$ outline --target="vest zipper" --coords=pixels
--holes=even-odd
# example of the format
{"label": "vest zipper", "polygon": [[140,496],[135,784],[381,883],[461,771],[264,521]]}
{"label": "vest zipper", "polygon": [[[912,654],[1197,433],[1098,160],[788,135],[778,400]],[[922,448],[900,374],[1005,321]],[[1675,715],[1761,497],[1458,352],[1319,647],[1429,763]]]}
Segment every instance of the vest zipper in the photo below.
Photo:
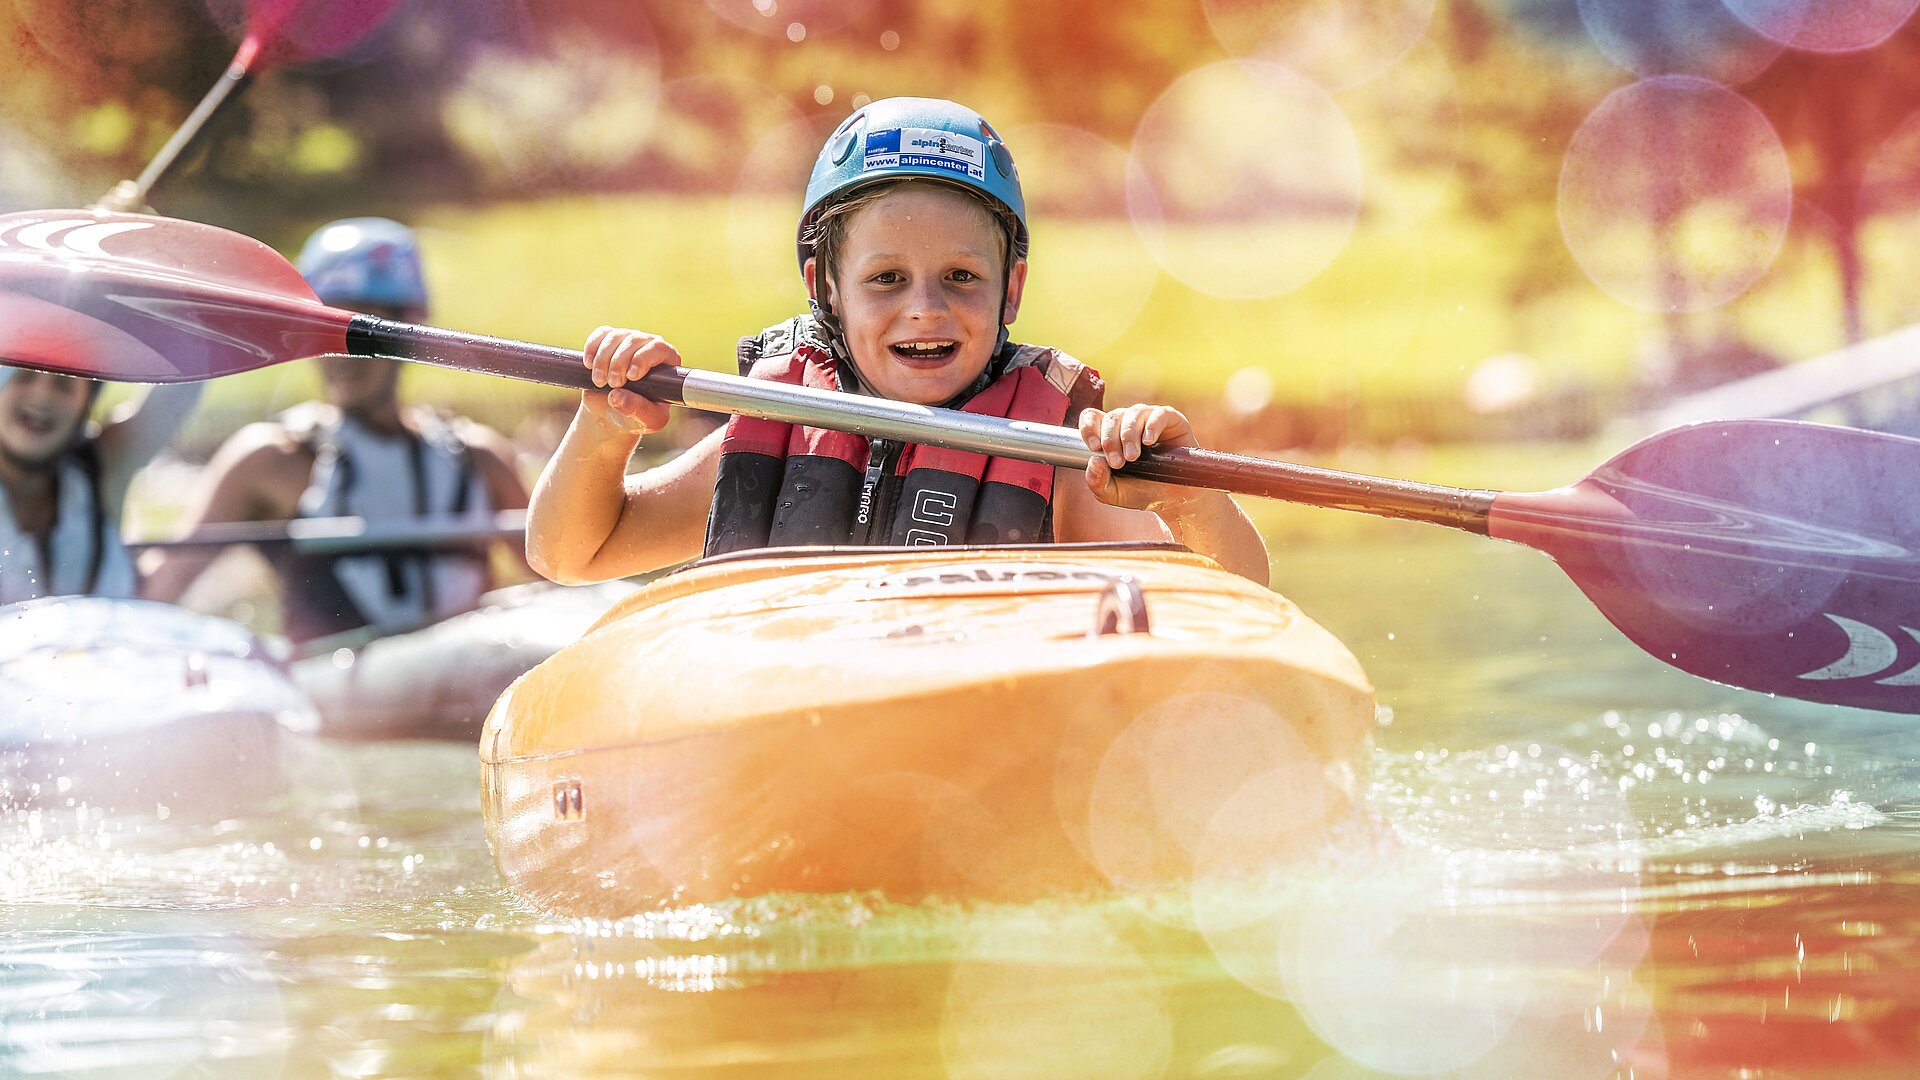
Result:
{"label": "vest zipper", "polygon": [[861,529],[856,544],[863,546],[873,545],[874,534],[880,525],[884,481],[903,443],[876,438],[869,441],[869,460],[863,476],[862,487],[856,509],[856,525]]}

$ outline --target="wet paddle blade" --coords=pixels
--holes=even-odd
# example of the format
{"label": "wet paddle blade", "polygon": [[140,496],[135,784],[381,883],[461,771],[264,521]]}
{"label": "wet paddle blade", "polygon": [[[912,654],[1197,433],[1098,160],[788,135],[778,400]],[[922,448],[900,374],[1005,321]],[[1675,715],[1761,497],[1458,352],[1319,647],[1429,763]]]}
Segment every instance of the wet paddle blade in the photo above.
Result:
{"label": "wet paddle blade", "polygon": [[181,382],[246,371],[302,356],[346,352],[345,329],[353,314],[321,306],[297,271],[282,256],[255,240],[210,226],[151,216],[75,210],[49,210],[0,215],[0,357],[14,364],[83,377],[141,382]]}
{"label": "wet paddle blade", "polygon": [[1610,621],[1640,647],[1678,668],[1711,680],[1811,701],[1899,712],[1920,713],[1920,440],[1802,422],[1743,420],[1701,423],[1656,434],[1614,457],[1576,485],[1543,494],[1500,494],[1491,512],[1489,533],[1551,554]]}

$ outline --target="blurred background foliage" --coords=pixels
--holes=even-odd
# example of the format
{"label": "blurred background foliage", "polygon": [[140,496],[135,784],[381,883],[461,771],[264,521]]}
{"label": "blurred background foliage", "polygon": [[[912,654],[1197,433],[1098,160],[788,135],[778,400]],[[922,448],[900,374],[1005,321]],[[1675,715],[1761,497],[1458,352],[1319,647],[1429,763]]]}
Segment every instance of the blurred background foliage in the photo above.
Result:
{"label": "blurred background foliage", "polygon": [[[568,344],[605,321],[666,332],[694,365],[728,368],[734,339],[801,308],[790,230],[813,151],[836,122],[870,98],[906,94],[954,97],[992,117],[1019,158],[1035,222],[1033,279],[1016,337],[1059,345],[1102,368],[1120,398],[1161,397],[1207,413],[1217,443],[1260,449],[1392,441],[1585,436],[1611,416],[1916,322],[1920,232],[1920,38],[1908,0],[1044,0],[409,0],[347,54],[270,71],[218,120],[191,160],[151,193],[159,211],[235,228],[289,251],[325,219],[382,213],[424,228],[440,325]],[[0,207],[82,205],[141,168],[226,65],[247,15],[243,0],[13,0],[0,6]],[[414,392],[512,428],[564,399],[421,371]],[[305,376],[280,370],[237,381],[213,396],[203,433],[310,392]]]}

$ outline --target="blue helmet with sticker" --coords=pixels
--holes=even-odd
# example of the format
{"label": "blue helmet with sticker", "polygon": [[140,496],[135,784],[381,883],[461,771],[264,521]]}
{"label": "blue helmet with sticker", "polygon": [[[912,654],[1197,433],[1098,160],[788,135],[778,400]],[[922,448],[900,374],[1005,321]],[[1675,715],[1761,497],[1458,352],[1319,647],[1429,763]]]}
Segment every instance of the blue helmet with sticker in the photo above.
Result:
{"label": "blue helmet with sticker", "polygon": [[321,227],[305,243],[296,264],[322,303],[350,308],[370,306],[397,308],[423,317],[427,307],[427,297],[416,238],[411,229],[387,218],[365,217],[335,221]]}
{"label": "blue helmet with sticker", "polygon": [[975,190],[1010,211],[1017,225],[1012,240],[1016,251],[1024,252],[1027,241],[1026,212],[1018,174],[1011,153],[998,134],[979,113],[954,102],[941,99],[898,97],[875,101],[855,111],[838,127],[822,149],[810,175],[797,233],[798,256],[802,267],[814,251],[807,236],[822,207],[874,182],[917,177],[947,182]]}

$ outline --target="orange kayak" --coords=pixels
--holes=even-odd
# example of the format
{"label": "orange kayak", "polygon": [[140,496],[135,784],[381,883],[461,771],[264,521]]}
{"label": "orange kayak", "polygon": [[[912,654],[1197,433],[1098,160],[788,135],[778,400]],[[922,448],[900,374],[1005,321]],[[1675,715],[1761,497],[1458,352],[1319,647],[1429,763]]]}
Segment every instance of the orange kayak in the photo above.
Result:
{"label": "orange kayak", "polygon": [[1369,745],[1375,718],[1372,690],[1350,651],[1286,600],[1180,548],[1159,545],[1058,545],[1031,548],[787,550],[709,560],[646,586],[613,608],[582,638],[520,678],[499,698],[481,734],[482,795],[487,835],[496,863],[513,889],[536,907],[561,915],[612,917],[668,906],[768,893],[875,890],[897,899],[1009,900],[1166,884],[1245,867],[1336,812]]}

